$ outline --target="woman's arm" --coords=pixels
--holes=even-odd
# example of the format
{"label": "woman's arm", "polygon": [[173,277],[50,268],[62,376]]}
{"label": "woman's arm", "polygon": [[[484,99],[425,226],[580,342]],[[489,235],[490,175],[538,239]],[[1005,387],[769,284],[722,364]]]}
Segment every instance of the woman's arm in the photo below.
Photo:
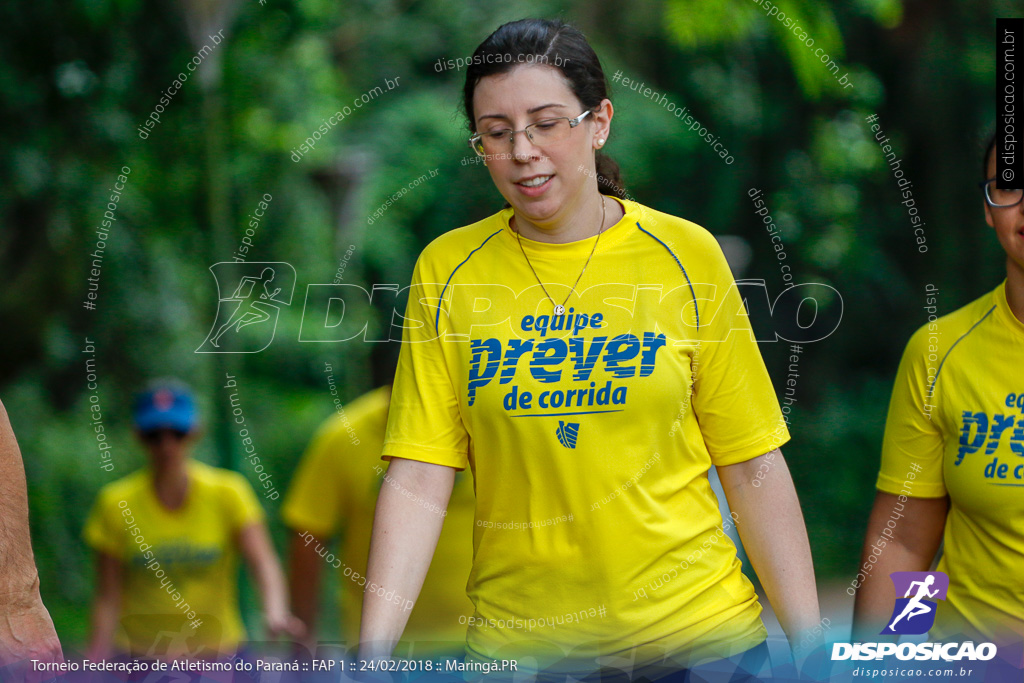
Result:
{"label": "woman's arm", "polygon": [[290,613],[284,575],[274,550],[265,523],[257,522],[243,527],[238,533],[239,547],[257,583],[263,604],[265,622],[269,637],[273,638],[283,634],[296,638],[301,638],[305,630],[301,621]]}
{"label": "woman's arm", "polygon": [[[861,582],[855,597],[853,635],[855,641],[876,641],[891,614],[896,598],[889,574],[896,571],[926,571],[930,568],[943,536],[948,506],[948,498],[905,498],[901,517],[895,520],[895,527],[888,527],[887,522],[896,513],[895,506],[899,505],[899,496],[878,491],[870,516],[861,558],[860,573],[867,575]],[[873,555],[878,557],[873,564],[867,560]]]}
{"label": "woman's arm", "polygon": [[321,565],[325,561],[316,551],[317,546],[324,546],[323,541],[307,533],[301,535],[297,530],[290,533],[289,578],[290,596],[293,613],[305,626],[304,644],[312,652],[316,645],[316,623],[320,589]]}
{"label": "woman's arm", "polygon": [[112,654],[114,635],[117,626],[120,610],[122,573],[121,560],[104,552],[98,552],[96,558],[96,592],[94,600],[92,616],[92,630],[88,650],[88,657],[95,661],[109,658]]}
{"label": "woman's arm", "polygon": [[367,659],[390,656],[404,629],[413,605],[418,596],[438,542],[444,519],[436,510],[446,511],[454,484],[455,468],[398,458],[392,458],[377,500],[364,592],[360,633],[360,658]]}
{"label": "woman's arm", "polygon": [[819,625],[820,616],[810,547],[798,498],[781,450],[777,449],[754,459],[717,468],[730,507],[736,515],[737,527],[746,552],[782,627],[797,655],[801,641],[808,632]]}

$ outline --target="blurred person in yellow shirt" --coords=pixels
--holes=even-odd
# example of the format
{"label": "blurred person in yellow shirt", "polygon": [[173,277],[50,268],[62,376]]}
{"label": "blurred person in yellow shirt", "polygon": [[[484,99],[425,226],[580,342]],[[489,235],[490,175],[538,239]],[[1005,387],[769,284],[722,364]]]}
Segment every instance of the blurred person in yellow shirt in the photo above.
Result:
{"label": "blurred person in yellow shirt", "polygon": [[[323,423],[303,456],[282,508],[283,520],[292,531],[289,578],[294,612],[308,627],[306,643],[312,651],[316,643],[315,626],[323,567],[331,567],[339,571],[342,636],[353,651],[357,647],[370,538],[376,501],[381,487],[390,484],[380,461],[392,387],[388,383],[365,394],[341,408]],[[421,598],[414,604],[399,652],[418,658],[462,653],[472,604],[465,592],[472,562],[474,507],[473,484],[470,472],[462,472],[456,481],[439,542],[438,550],[427,574]],[[337,556],[330,550],[331,538],[338,538]]]}
{"label": "blurred person in yellow shirt", "polygon": [[261,507],[252,488],[242,474],[193,461],[189,453],[201,433],[195,403],[188,388],[177,382],[159,382],[137,398],[134,414],[137,435],[149,454],[149,466],[109,484],[100,491],[84,529],[84,539],[97,552],[97,589],[93,612],[89,657],[98,660],[119,653],[135,656],[169,657],[192,656],[208,657],[232,653],[247,636],[238,610],[237,569],[239,553],[246,559],[262,597],[264,622],[270,638],[282,633],[300,638],[304,627],[290,612],[284,576],[272,545]]}

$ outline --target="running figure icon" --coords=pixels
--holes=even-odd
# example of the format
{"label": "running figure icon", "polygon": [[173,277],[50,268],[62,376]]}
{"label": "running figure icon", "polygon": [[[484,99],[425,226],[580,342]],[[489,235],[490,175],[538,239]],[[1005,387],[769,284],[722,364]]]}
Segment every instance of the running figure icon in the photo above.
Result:
{"label": "running figure icon", "polygon": [[[215,347],[219,347],[219,340],[223,334],[233,327],[237,334],[245,326],[265,322],[271,318],[271,312],[278,307],[260,302],[271,300],[281,292],[280,286],[271,292],[269,288],[275,276],[274,268],[266,267],[258,277],[246,276],[241,279],[233,294],[223,301],[237,301],[238,305],[227,321],[219,328],[217,332],[210,340],[210,344]],[[258,284],[262,284],[263,291],[259,292]]]}
{"label": "running figure icon", "polygon": [[[933,591],[928,591],[935,581],[935,577],[929,574],[923,581],[915,581],[911,582],[903,598],[910,598],[901,613],[889,625],[889,630],[895,631],[895,624],[905,617],[908,621],[916,616],[932,612],[934,607],[921,601],[925,598],[933,598],[941,591],[937,588]],[[910,597],[916,585],[918,587],[916,595]]]}
{"label": "running figure icon", "polygon": [[258,262],[219,262],[210,266],[217,293],[217,309],[205,340],[196,348],[195,353],[257,353],[269,347],[273,341],[282,309],[291,305],[296,283],[296,272],[291,264],[281,261]]}

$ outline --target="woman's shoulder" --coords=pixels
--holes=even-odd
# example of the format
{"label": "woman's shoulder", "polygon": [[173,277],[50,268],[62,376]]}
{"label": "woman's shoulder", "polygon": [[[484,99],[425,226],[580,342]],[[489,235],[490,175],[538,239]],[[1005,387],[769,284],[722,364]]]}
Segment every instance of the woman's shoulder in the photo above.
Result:
{"label": "woman's shoulder", "polygon": [[641,235],[649,239],[650,243],[659,250],[666,249],[683,266],[691,276],[695,276],[699,279],[714,282],[731,275],[723,250],[717,238],[706,228],[688,219],[651,208],[636,202],[627,202],[627,214]]}
{"label": "woman's shoulder", "polygon": [[639,229],[664,242],[670,241],[679,244],[686,244],[689,248],[698,247],[720,252],[720,247],[716,238],[709,230],[691,220],[655,209],[635,201],[624,200],[627,210],[627,214]]}
{"label": "woman's shoulder", "polygon": [[915,356],[925,356],[936,355],[941,359],[979,327],[982,322],[989,318],[995,307],[995,295],[999,293],[1000,288],[987,292],[983,295],[947,314],[939,316],[938,312],[941,308],[941,290],[929,284],[926,288],[923,308],[929,319],[917,329],[908,341],[906,353]]}
{"label": "woman's shoulder", "polygon": [[[137,495],[144,492],[150,479],[149,471],[145,468],[141,468],[102,486],[98,493],[98,497],[101,503],[108,506],[123,503],[129,506]],[[119,506],[123,508],[124,504]]]}
{"label": "woman's shoulder", "polygon": [[435,277],[452,272],[457,266],[499,234],[504,228],[504,211],[500,211],[477,222],[450,230],[437,236],[423,249],[417,260],[417,269],[421,275]]}

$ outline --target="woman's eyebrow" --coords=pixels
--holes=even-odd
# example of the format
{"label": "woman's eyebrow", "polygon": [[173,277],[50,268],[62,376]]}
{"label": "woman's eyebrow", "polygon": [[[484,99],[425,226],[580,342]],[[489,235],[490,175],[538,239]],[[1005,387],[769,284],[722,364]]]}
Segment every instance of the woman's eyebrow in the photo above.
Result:
{"label": "woman's eyebrow", "polygon": [[[555,103],[550,103],[534,107],[526,111],[527,114],[532,114],[547,108],[565,108],[566,105]],[[501,114],[489,114],[478,117],[478,122],[484,119],[491,118],[495,118],[508,120],[510,118]]]}

